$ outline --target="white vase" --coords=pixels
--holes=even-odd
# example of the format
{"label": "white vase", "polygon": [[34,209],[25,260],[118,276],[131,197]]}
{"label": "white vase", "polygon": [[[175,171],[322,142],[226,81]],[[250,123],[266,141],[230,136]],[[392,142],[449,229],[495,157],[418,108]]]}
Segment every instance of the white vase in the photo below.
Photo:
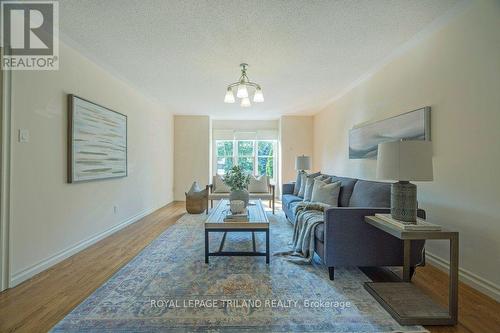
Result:
{"label": "white vase", "polygon": [[244,212],[245,210],[245,202],[241,200],[233,200],[231,201],[230,202],[230,209],[233,214],[239,214]]}
{"label": "white vase", "polygon": [[239,200],[244,201],[245,205],[245,208],[248,204],[249,200],[249,194],[247,190],[245,189],[241,189],[243,190],[235,190],[230,192],[229,199],[231,201],[235,200]]}

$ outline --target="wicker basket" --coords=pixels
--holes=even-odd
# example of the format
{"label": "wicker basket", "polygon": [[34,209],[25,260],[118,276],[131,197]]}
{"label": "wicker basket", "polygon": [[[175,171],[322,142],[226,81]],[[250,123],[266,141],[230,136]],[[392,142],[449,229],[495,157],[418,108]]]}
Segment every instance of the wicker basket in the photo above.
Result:
{"label": "wicker basket", "polygon": [[200,214],[206,211],[208,206],[208,192],[206,189],[202,191],[194,194],[195,195],[188,195],[188,193],[185,193],[186,197],[186,209],[188,213],[193,214]]}

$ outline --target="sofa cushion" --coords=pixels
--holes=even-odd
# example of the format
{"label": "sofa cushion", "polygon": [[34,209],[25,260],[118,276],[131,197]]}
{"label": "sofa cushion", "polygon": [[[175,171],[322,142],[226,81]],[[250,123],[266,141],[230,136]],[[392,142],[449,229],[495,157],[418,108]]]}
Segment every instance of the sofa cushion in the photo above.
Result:
{"label": "sofa cushion", "polygon": [[217,193],[213,192],[209,194],[208,197],[209,200],[217,200],[228,199],[229,197],[229,193]]}
{"label": "sofa cushion", "polygon": [[311,201],[325,204],[333,207],[337,207],[338,205],[340,188],[341,184],[340,182],[330,183],[329,182],[331,178],[327,178],[326,181],[320,180],[316,178],[314,184],[311,197]]}
{"label": "sofa cushion", "polygon": [[326,257],[325,256],[325,246],[323,241],[320,241],[317,237],[315,240],[315,251],[318,256],[324,261]]}
{"label": "sofa cushion", "polygon": [[299,205],[302,201],[302,200],[300,201],[294,201],[289,204],[289,209],[292,214],[296,213],[295,212],[295,209],[297,205]]}
{"label": "sofa cushion", "polygon": [[273,196],[272,193],[268,192],[264,193],[249,193],[249,199],[252,200],[258,199],[265,200],[272,200]]}
{"label": "sofa cushion", "polygon": [[[252,200],[260,199],[263,200],[272,200],[273,198],[272,193],[267,192],[265,193],[249,193],[249,199]],[[229,199],[230,193],[211,193],[207,196],[209,200],[216,200]],[[299,200],[303,200],[300,197]],[[201,193],[206,190],[203,190]]]}
{"label": "sofa cushion", "polygon": [[302,198],[299,197],[291,194],[285,194],[283,195],[282,196],[282,205],[289,209],[290,207],[290,203],[295,202],[302,201]]}
{"label": "sofa cushion", "polygon": [[324,242],[324,223],[321,223],[317,225],[315,229],[315,237],[322,242]]}
{"label": "sofa cushion", "polygon": [[378,207],[383,208],[390,207],[390,202],[391,184],[389,183],[362,180],[358,180],[355,185],[350,199],[349,206],[352,207]]}
{"label": "sofa cushion", "polygon": [[264,193],[269,192],[269,179],[267,175],[262,175],[258,177],[255,177],[254,175],[250,175],[250,180],[248,186],[248,191],[251,193]]}
{"label": "sofa cushion", "polygon": [[340,177],[332,176],[332,183],[338,181],[342,182],[341,183],[341,187],[339,195],[339,207],[348,207],[355,183],[357,182],[357,179],[350,178],[344,177]]}
{"label": "sofa cushion", "polygon": [[230,188],[223,182],[222,177],[222,176],[217,174],[217,175],[214,176],[213,181],[214,188],[213,192],[216,193],[228,193],[230,192]]}

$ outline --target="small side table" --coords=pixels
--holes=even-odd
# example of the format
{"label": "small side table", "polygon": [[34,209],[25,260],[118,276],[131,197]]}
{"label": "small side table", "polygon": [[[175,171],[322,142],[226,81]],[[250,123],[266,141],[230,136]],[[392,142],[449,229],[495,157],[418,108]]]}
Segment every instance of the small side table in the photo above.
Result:
{"label": "small side table", "polygon": [[[459,236],[458,232],[444,230],[438,231],[408,231],[402,230],[374,216],[365,216],[365,222],[402,240],[404,245],[404,251],[403,282],[365,282],[364,287],[401,325],[456,325],[458,317],[458,262]],[[435,302],[410,282],[410,252],[412,240],[429,240],[432,239],[447,239],[450,243],[449,297],[448,310]]]}

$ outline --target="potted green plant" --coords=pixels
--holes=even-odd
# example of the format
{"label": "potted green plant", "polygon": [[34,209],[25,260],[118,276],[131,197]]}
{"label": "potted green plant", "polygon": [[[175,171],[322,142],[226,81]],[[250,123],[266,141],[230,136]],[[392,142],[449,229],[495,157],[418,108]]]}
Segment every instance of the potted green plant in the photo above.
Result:
{"label": "potted green plant", "polygon": [[230,201],[236,200],[240,200],[245,202],[245,208],[248,204],[249,200],[249,194],[247,190],[248,185],[250,180],[250,175],[243,170],[240,166],[234,166],[228,170],[226,174],[223,178],[224,183],[230,187],[231,191],[229,197]]}

